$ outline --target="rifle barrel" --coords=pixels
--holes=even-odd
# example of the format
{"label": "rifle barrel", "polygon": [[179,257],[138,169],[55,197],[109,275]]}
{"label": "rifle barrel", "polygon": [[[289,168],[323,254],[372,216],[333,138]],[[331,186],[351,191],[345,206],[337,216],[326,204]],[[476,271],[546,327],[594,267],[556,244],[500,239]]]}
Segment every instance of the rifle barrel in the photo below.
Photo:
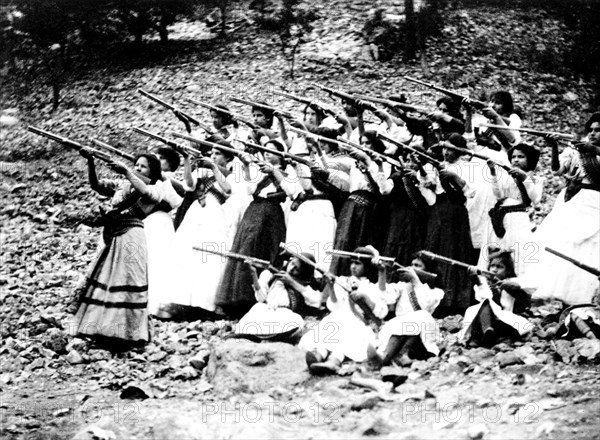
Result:
{"label": "rifle barrel", "polygon": [[166,108],[172,111],[177,111],[186,119],[190,122],[196,125],[200,125],[200,121],[195,118],[163,100],[157,96],[146,91],[142,89],[138,89],[138,92],[142,95],[156,102]]}
{"label": "rifle barrel", "polygon": [[426,258],[432,259],[432,260],[448,264],[452,266],[458,266],[467,269],[474,268],[478,274],[493,278],[497,276],[489,271],[481,269],[475,266],[470,265],[466,263],[446,257],[427,251],[422,250],[418,252],[419,255]]}
{"label": "rifle barrel", "polygon": [[117,148],[110,145],[99,140],[95,138],[90,138],[91,142],[96,145],[120,156],[132,162],[133,162],[135,158],[136,157],[128,153],[122,151]]}
{"label": "rifle barrel", "polygon": [[582,263],[579,261],[560,252],[548,247],[544,247],[546,251],[565,260],[586,271],[592,274],[597,277],[600,277],[600,270],[586,264]]}
{"label": "rifle barrel", "polygon": [[376,136],[383,140],[391,143],[405,149],[418,156],[423,158],[434,165],[434,166],[438,167],[442,165],[442,163],[429,155],[413,148],[401,142],[395,140],[389,137],[378,132]]}
{"label": "rifle barrel", "polygon": [[557,132],[544,131],[526,128],[522,127],[516,128],[511,127],[492,124],[482,125],[482,127],[486,128],[499,129],[512,130],[530,134],[540,136],[553,135],[558,137],[562,139],[569,140],[573,141],[577,139],[575,135]]}

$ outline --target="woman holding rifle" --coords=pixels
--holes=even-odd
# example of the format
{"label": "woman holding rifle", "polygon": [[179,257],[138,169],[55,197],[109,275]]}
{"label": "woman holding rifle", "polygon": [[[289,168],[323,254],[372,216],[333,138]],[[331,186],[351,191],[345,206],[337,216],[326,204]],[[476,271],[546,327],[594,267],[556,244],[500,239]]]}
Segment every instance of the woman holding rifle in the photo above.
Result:
{"label": "woman holding rifle", "polygon": [[[176,232],[172,254],[174,275],[170,298],[171,305],[158,317],[168,318],[175,314],[215,312],[215,298],[224,265],[220,257],[213,255],[206,255],[194,250],[193,246],[221,249],[227,246],[227,219],[224,205],[231,194],[234,177],[228,167],[234,157],[231,153],[212,148],[210,158],[201,157],[196,164],[199,168],[192,170],[191,156],[184,150],[180,151],[184,157],[184,183],[186,191],[194,195],[194,201]],[[224,141],[219,141],[223,146],[231,147]]]}
{"label": "woman holding rifle", "polygon": [[111,197],[113,209],[102,216],[104,246],[92,266],[81,294],[80,305],[76,315],[78,323],[77,331],[79,335],[91,337],[102,343],[109,344],[110,348],[124,349],[146,343],[150,338],[150,332],[147,307],[148,295],[147,251],[143,220],[162,199],[161,191],[154,185],[161,177],[160,161],[152,154],[140,154],[134,159],[135,171],[120,162],[109,162],[111,169],[125,177],[126,182],[97,178],[94,158],[85,150],[81,150],[81,154],[88,159],[89,178],[92,189],[105,196]]}
{"label": "woman holding rifle", "polygon": [[[279,243],[286,240],[286,222],[282,205],[297,192],[297,179],[291,166],[286,169],[287,164],[281,157],[270,153],[265,153],[265,162],[257,162],[247,153],[240,157],[244,165],[244,178],[247,182],[246,191],[253,197],[240,222],[231,248],[232,252],[266,260],[272,262],[278,253]],[[245,314],[256,301],[252,289],[252,278],[250,273],[242,262],[228,260],[215,302],[226,315],[232,318],[239,318]],[[270,140],[264,146],[284,152],[284,145],[276,140]]]}
{"label": "woman holding rifle", "polygon": [[[559,156],[556,139],[549,139],[552,146],[552,169],[556,174],[565,176],[568,185],[558,196],[553,208],[534,234],[535,240],[542,246],[547,246],[592,267],[600,268],[600,113],[594,113],[585,124],[586,139],[572,147],[566,147]],[[590,303],[595,291],[600,286],[597,277],[580,269],[573,265],[546,252],[540,252],[539,256],[540,262],[539,266],[544,268],[543,276],[539,277],[540,285],[535,297],[559,299],[570,305]]]}

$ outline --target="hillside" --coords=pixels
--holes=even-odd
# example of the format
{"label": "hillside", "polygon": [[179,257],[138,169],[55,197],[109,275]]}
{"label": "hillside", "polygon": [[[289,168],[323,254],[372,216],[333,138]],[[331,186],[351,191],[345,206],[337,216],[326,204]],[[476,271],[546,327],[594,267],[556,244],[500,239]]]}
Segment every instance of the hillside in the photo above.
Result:
{"label": "hillside", "polygon": [[[300,108],[271,94],[272,90],[302,91],[312,82],[383,96],[405,92],[413,103],[432,107],[437,94],[404,81],[404,74],[422,78],[478,98],[496,89],[510,90],[525,115],[525,126],[568,133],[577,133],[590,113],[592,85],[572,76],[561,61],[571,37],[561,23],[538,8],[515,11],[489,7],[448,10],[441,35],[428,42],[425,71],[421,62],[403,64],[398,57],[383,64],[370,59],[358,36],[373,2],[337,0],[318,6],[322,17],[299,55],[296,81],[290,82],[274,36],[244,24],[248,11],[240,10],[236,22],[241,28],[225,42],[207,38],[203,24],[192,22],[177,25],[167,49],[149,41],[141,52],[120,44],[73,57],[58,111],[51,113],[51,91],[40,78],[24,70],[2,73],[0,99],[3,125],[0,130],[2,251],[0,376],[2,433],[7,438],[69,438],[95,421],[121,438],[264,438],[357,438],[368,436],[411,439],[432,438],[597,438],[600,426],[597,416],[600,388],[597,364],[585,363],[585,352],[593,359],[594,346],[550,341],[558,309],[552,304],[536,309],[534,321],[540,328],[514,351],[504,344],[491,350],[462,348],[454,341],[457,322],[450,319],[443,322],[445,340],[441,357],[414,364],[394,393],[368,391],[348,383],[353,372],[371,378],[378,375],[362,366],[350,366],[340,378],[312,379],[298,372],[306,367],[291,355],[273,368],[287,368],[299,381],[293,388],[276,383],[252,392],[262,373],[249,373],[247,388],[241,387],[236,395],[227,394],[189,362],[216,348],[231,329],[231,322],[155,323],[155,340],[143,351],[114,355],[67,336],[71,325],[65,310],[72,292],[93,259],[101,232],[80,224],[100,203],[89,187],[83,158],[25,130],[30,124],[85,142],[91,135],[131,152],[148,147],[145,139],[129,130],[135,126],[166,133],[182,129],[173,116],[139,96],[137,88],[151,91],[208,121],[208,115],[187,102],[189,96],[213,102],[235,96],[265,99],[299,113]],[[550,209],[562,182],[549,172],[549,153],[544,149],[538,174],[546,178],[545,197],[534,218],[538,223]],[[139,386],[151,397],[145,400],[123,400],[120,396],[129,384]],[[249,110],[233,103],[230,107],[246,115]]]}

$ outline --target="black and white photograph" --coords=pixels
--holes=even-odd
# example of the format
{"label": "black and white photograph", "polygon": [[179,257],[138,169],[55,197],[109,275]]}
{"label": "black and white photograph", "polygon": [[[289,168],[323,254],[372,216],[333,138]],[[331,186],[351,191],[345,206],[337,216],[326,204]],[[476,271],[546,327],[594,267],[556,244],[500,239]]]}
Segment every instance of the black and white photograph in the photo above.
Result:
{"label": "black and white photograph", "polygon": [[14,440],[389,439],[407,440],[600,439],[600,0],[3,0],[0,11],[0,437]]}

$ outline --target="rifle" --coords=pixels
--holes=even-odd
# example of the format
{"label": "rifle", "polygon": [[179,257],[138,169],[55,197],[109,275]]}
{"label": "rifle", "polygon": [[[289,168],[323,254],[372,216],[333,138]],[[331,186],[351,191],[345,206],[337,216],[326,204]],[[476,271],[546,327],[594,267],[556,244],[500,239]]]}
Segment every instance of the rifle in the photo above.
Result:
{"label": "rifle", "polygon": [[133,130],[138,133],[159,141],[172,148],[176,150],[176,151],[187,150],[194,154],[198,156],[203,156],[202,152],[189,146],[180,144],[174,141],[168,139],[164,137],[148,131],[137,127],[132,127]]}
{"label": "rifle", "polygon": [[[31,126],[28,126],[28,130],[31,132],[48,138],[78,151],[86,151],[94,157],[107,163],[113,162],[113,158],[108,153],[99,150],[92,147],[86,146],[62,136],[54,134],[54,133]],[[147,185],[150,181],[147,177],[135,172],[135,175]]]}
{"label": "rifle", "polygon": [[600,278],[600,270],[585,264],[551,248],[545,247],[546,251],[567,261],[595,276]]}
{"label": "rifle", "polygon": [[309,167],[313,165],[312,162],[299,156],[289,153],[264,147],[264,146],[245,141],[239,141],[248,147],[255,149],[262,152],[267,152],[279,156],[283,158],[287,158],[293,161],[300,163]]}
{"label": "rifle", "polygon": [[450,143],[446,141],[447,142],[443,142],[443,147],[472,157],[476,157],[487,161],[491,160],[495,165],[504,169],[507,171],[511,171],[513,168],[508,165],[499,162],[479,153],[474,152],[470,150],[457,147]]}
{"label": "rifle", "polygon": [[476,100],[468,98],[454,91],[437,86],[432,83],[427,83],[423,81],[413,78],[409,76],[403,76],[407,80],[419,84],[445,94],[458,101],[461,102],[465,101],[474,108],[480,110],[484,108],[488,107],[488,104],[481,101]]}
{"label": "rifle", "polygon": [[48,138],[73,149],[79,151],[83,150],[88,152],[94,157],[105,162],[111,162],[112,158],[109,154],[91,147],[83,145],[70,139],[56,134],[49,131],[43,130],[33,126],[28,126],[28,131],[41,136]]}
{"label": "rifle", "polygon": [[336,113],[334,109],[326,105],[310,99],[299,96],[278,91],[273,91],[274,94],[294,100],[306,105],[313,105],[315,106],[325,113],[331,115],[335,117]]}
{"label": "rifle", "polygon": [[338,140],[347,146],[358,150],[368,155],[374,156],[379,158],[384,161],[401,169],[405,168],[404,164],[399,161],[388,155],[371,150],[349,141],[342,138],[338,136]]}
{"label": "rifle", "polygon": [[227,114],[234,119],[239,121],[247,125],[254,130],[260,129],[260,127],[254,123],[240,115],[224,109],[192,98],[188,98],[188,101],[213,111]]}
{"label": "rifle", "polygon": [[516,128],[491,124],[482,125],[483,128],[504,129],[513,130],[538,136],[546,136],[551,135],[559,137],[561,140],[572,141],[577,140],[577,136],[570,134],[563,133],[557,132],[544,131],[532,129],[524,128]]}
{"label": "rifle", "polygon": [[481,269],[475,266],[456,260],[436,254],[428,251],[422,250],[417,253],[420,257],[429,259],[451,265],[452,266],[456,266],[467,269],[475,270],[476,274],[484,276],[492,280],[497,279],[496,275],[489,271]]}
{"label": "rifle", "polygon": [[348,102],[356,103],[357,99],[356,97],[348,93],[329,87],[324,86],[314,83],[312,83],[313,86],[318,88],[326,92],[331,96],[335,96],[343,100],[350,101]]}
{"label": "rifle", "polygon": [[[185,134],[170,133],[175,137],[187,140],[193,143],[207,147],[216,149],[227,152],[235,156],[239,156],[244,152],[232,147],[228,147],[223,145],[199,139],[193,137]],[[254,157],[253,156],[254,162],[259,164],[266,163]]]}
{"label": "rifle", "polygon": [[375,316],[371,308],[363,301],[355,301],[350,297],[351,289],[350,289],[339,281],[337,276],[321,268],[315,263],[301,254],[292,249],[286,243],[280,243],[280,247],[294,257],[309,265],[319,272],[323,275],[333,280],[335,284],[336,284],[348,293],[348,301],[357,305],[363,312],[366,321],[373,322],[378,325],[381,325],[383,321],[379,318]]}
{"label": "rifle", "polygon": [[431,111],[424,107],[416,106],[391,100],[373,97],[366,95],[355,95],[356,98],[364,101],[368,101],[376,103],[381,104],[389,108],[400,108],[405,111],[415,112],[420,114],[427,115],[431,113]]}
{"label": "rifle", "polygon": [[239,103],[250,106],[259,108],[275,113],[277,113],[288,119],[293,120],[297,118],[290,113],[286,111],[278,109],[269,105],[256,102],[239,98],[233,97],[229,100]]}
{"label": "rifle", "polygon": [[195,125],[201,125],[199,121],[190,115],[186,113],[174,106],[166,102],[155,95],[147,92],[142,89],[138,89],[138,92],[144,96],[156,102],[166,108],[172,111],[177,113],[189,122]]}
{"label": "rifle", "polygon": [[[344,258],[350,258],[361,259],[370,261],[373,257],[372,255],[338,250],[325,251],[328,254]],[[421,281],[426,283],[435,281],[437,274],[425,271],[415,268],[413,268],[419,277]],[[401,270],[405,268],[405,267],[396,262],[394,257],[388,257],[380,256],[379,258],[385,263],[390,265],[397,270]]]}
{"label": "rifle", "polygon": [[269,261],[228,251],[222,252],[208,249],[197,246],[193,246],[194,250],[206,253],[217,255],[223,257],[229,258],[234,260],[243,262],[248,261],[253,266],[263,269],[267,269],[275,273],[281,272],[281,271],[273,267]]}
{"label": "rifle", "polygon": [[95,138],[90,138],[90,141],[95,145],[113,153],[119,156],[132,162],[134,162],[135,156],[124,152],[115,147],[114,147]]}
{"label": "rifle", "polygon": [[439,169],[443,167],[442,163],[431,156],[418,150],[411,147],[401,142],[395,140],[387,136],[377,132],[377,136],[382,140],[386,141],[400,147],[425,160],[430,163],[435,167]]}

